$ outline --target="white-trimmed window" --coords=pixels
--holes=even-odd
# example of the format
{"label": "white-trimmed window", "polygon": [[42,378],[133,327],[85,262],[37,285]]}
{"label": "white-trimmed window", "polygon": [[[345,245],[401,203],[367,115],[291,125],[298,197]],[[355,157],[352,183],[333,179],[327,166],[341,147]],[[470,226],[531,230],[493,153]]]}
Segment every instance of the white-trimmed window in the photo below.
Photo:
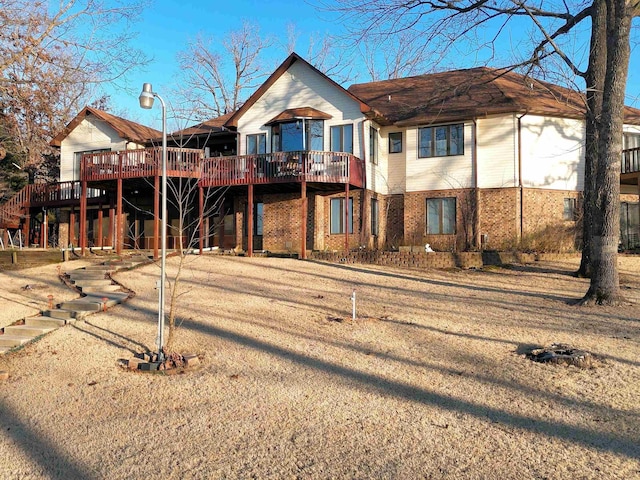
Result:
{"label": "white-trimmed window", "polygon": [[353,124],[345,124],[343,125],[335,125],[330,127],[330,133],[331,151],[336,152],[340,152],[353,153]]}
{"label": "white-trimmed window", "polygon": [[426,234],[456,234],[456,197],[450,198],[432,198],[426,200]]}
{"label": "white-trimmed window", "polygon": [[[344,198],[331,198],[331,205],[330,232],[332,234],[344,234],[346,230],[345,227],[345,221]],[[353,200],[350,196],[348,206],[348,229],[349,233],[353,233]]]}
{"label": "white-trimmed window", "polygon": [[266,133],[260,134],[251,134],[246,136],[246,154],[249,155],[262,154],[266,153]]}
{"label": "white-trimmed window", "polygon": [[418,157],[422,158],[460,155],[464,155],[464,124],[454,124],[448,125],[418,128]]}

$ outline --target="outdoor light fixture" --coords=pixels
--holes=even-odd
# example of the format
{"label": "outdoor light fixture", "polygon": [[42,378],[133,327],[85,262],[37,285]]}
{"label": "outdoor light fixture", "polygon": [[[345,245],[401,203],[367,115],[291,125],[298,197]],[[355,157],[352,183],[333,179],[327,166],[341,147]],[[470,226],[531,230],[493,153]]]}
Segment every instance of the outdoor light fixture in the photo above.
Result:
{"label": "outdoor light fixture", "polygon": [[154,98],[158,98],[162,107],[162,175],[161,194],[162,198],[161,215],[161,271],[159,289],[158,330],[158,361],[162,362],[164,358],[163,346],[164,342],[165,295],[166,256],[167,210],[167,150],[166,127],[166,108],[164,100],[156,93],[152,91],[152,85],[144,82],[142,91],[139,97],[140,108],[151,109],[153,106]]}

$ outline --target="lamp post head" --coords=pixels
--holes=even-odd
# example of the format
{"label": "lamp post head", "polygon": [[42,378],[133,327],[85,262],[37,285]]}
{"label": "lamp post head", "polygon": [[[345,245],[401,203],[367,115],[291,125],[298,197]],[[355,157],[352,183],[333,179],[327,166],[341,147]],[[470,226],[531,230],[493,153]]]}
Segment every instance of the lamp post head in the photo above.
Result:
{"label": "lamp post head", "polygon": [[139,97],[139,101],[140,107],[146,109],[150,109],[153,107],[154,99],[154,94],[152,90],[152,85],[149,83],[144,83],[142,91]]}

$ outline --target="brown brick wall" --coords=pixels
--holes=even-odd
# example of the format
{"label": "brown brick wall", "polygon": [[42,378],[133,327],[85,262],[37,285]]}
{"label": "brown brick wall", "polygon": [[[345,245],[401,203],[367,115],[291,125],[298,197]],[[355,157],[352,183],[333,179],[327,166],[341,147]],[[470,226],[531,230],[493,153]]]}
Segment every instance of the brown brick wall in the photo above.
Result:
{"label": "brown brick wall", "polygon": [[[523,189],[523,234],[520,238],[520,188],[503,188],[499,189],[482,189],[479,193],[480,204],[476,212],[475,204],[476,192],[472,189],[457,189],[386,196],[360,190],[349,191],[354,201],[354,233],[349,236],[349,249],[364,247],[368,250],[392,250],[403,245],[423,245],[428,242],[435,250],[459,252],[475,248],[474,222],[477,214],[479,223],[479,234],[488,234],[484,249],[499,250],[518,248],[526,250],[570,252],[579,244],[580,222],[563,220],[564,198],[577,198],[580,209],[580,192],[533,189]],[[263,249],[276,252],[300,252],[301,218],[300,213],[301,201],[299,192],[256,196],[256,201],[264,202],[264,224]],[[344,234],[330,234],[330,203],[332,198],[344,197],[344,192],[330,194],[310,192],[308,197],[306,250],[335,251],[342,252],[344,248]],[[456,235],[426,235],[426,198],[456,197]],[[247,249],[243,218],[247,200],[245,196],[235,198],[236,243]],[[379,236],[371,236],[371,197],[379,200]],[[637,201],[638,195],[621,195],[621,201]]]}
{"label": "brown brick wall", "polygon": [[[404,203],[404,237],[402,245],[422,245],[429,243],[434,250],[447,251],[463,251],[473,245],[474,231],[475,199],[473,189],[453,189],[447,190],[409,193],[405,194]],[[432,198],[456,197],[456,235],[426,235],[426,200]]]}
{"label": "brown brick wall", "polygon": [[486,244],[483,244],[484,248],[493,249],[502,249],[514,244],[517,241],[519,233],[519,220],[520,216],[519,207],[519,190],[516,188],[504,188],[500,189],[480,189],[479,230],[480,235],[486,235]]}

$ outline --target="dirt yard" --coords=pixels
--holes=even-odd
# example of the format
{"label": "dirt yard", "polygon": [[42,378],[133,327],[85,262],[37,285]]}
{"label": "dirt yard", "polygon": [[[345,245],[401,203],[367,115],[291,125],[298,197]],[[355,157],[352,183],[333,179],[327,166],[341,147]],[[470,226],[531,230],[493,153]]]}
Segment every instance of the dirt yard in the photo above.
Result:
{"label": "dirt yard", "polygon": [[[640,257],[621,257],[623,292],[637,304],[614,308],[577,307],[569,304],[586,292],[587,282],[569,276],[578,263],[546,263],[483,271],[415,271],[316,263],[309,261],[214,256],[190,259],[184,278],[178,350],[202,355],[200,369],[177,375],[133,373],[119,367],[118,362],[155,345],[158,267],[153,265],[116,276],[138,295],[128,303],[58,330],[19,351],[0,358],[0,370],[10,371],[10,378],[0,384],[0,479],[260,478],[457,479],[640,479]],[[602,360],[592,369],[535,363],[523,357],[527,348],[563,342],[596,353]],[[33,279],[13,278],[10,290],[31,282],[51,282],[54,271]],[[5,294],[0,316],[6,325],[13,298]],[[356,289],[357,319],[351,320],[351,290]]]}

